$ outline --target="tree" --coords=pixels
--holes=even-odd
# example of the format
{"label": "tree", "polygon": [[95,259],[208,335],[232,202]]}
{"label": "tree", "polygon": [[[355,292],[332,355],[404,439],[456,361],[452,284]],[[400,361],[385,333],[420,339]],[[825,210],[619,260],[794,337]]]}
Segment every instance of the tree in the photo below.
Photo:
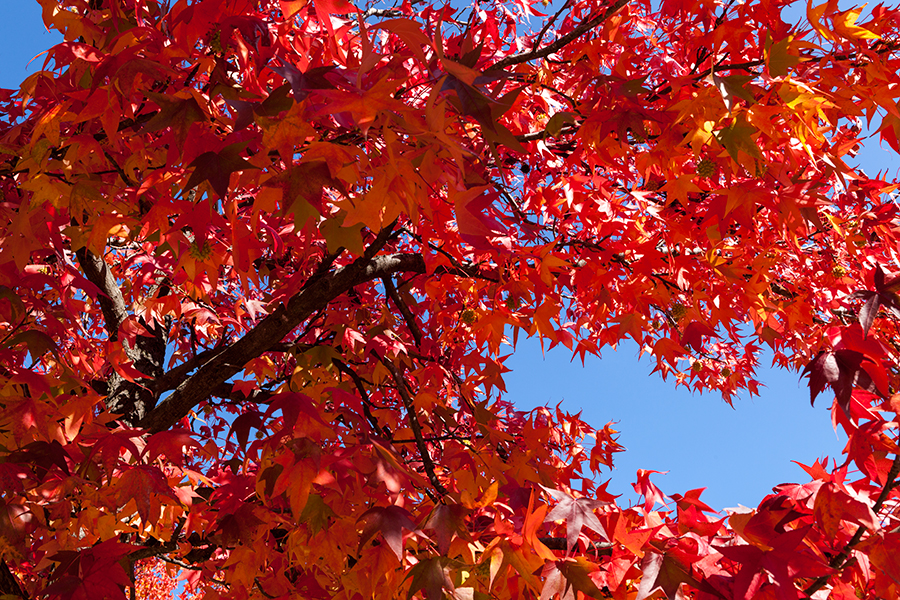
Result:
{"label": "tree", "polygon": [[[891,598],[900,595],[897,417],[900,412],[898,211],[892,182],[848,164],[870,128],[899,153],[900,12],[886,7],[839,9],[836,0],[806,8],[806,26],[784,20],[791,0],[700,2],[569,1],[559,6],[489,0],[464,9],[417,0],[391,6],[353,6],[345,0],[41,0],[46,25],[64,34],[40,71],[0,98],[0,501],[0,591],[5,597],[110,598],[171,595],[179,572],[189,593],[204,598],[643,598]],[[757,508],[720,517],[701,501],[699,489],[666,497],[642,470],[635,485],[645,503],[620,507],[595,479],[619,450],[611,423],[597,430],[575,415],[547,408],[523,413],[503,393],[504,360],[523,334],[583,357],[632,337],[677,384],[720,391],[729,403],[738,390],[756,391],[756,353],[767,344],[780,364],[808,374],[812,399],[830,389],[834,419],[850,436],[843,463],[806,465],[811,482],[777,487]]]}

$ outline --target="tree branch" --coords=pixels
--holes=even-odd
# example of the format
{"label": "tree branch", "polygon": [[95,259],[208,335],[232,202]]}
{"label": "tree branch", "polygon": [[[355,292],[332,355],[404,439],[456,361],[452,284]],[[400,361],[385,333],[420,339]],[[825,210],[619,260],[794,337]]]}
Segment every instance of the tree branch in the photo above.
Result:
{"label": "tree branch", "polygon": [[232,384],[225,382],[210,390],[210,396],[214,396],[237,403],[252,402],[258,404],[266,404],[271,401],[273,394],[271,391],[260,389],[253,389],[248,397],[242,392],[237,391]]}
{"label": "tree branch", "polygon": [[[117,340],[119,329],[129,315],[125,301],[115,277],[103,257],[94,254],[86,248],[76,251],[76,256],[87,279],[101,290],[97,299],[104,317],[105,326],[110,340]],[[108,380],[106,406],[110,412],[124,415],[122,420],[130,425],[137,423],[152,409],[156,401],[156,395],[141,383],[130,382],[113,370]],[[165,337],[162,326],[156,325],[152,331],[142,319],[141,323],[147,330],[150,336],[140,335],[136,336],[133,346],[123,339],[123,346],[128,357],[133,363],[135,368],[150,378],[155,378],[162,375],[162,367],[165,356]]]}
{"label": "tree branch", "polygon": [[221,349],[218,348],[204,350],[196,354],[191,358],[184,362],[175,366],[154,381],[153,386],[154,391],[158,394],[175,388],[191,371],[200,367]]}
{"label": "tree branch", "polygon": [[390,275],[382,278],[385,288],[387,296],[391,299],[402,315],[415,341],[417,347],[421,347],[423,336],[415,320],[415,317],[400,296],[398,291]]}
{"label": "tree branch", "polygon": [[434,464],[428,451],[415,410],[414,404],[407,389],[406,384],[400,372],[391,360],[384,358],[383,362],[390,372],[408,415],[409,422],[428,478],[434,488],[443,496],[447,495],[447,490],[437,477]]}
{"label": "tree branch", "polygon": [[[568,545],[567,538],[561,537],[540,537],[537,539],[551,550],[564,551],[568,551]],[[612,556],[613,544],[609,542],[588,542],[588,551],[593,551],[598,556]]]}
{"label": "tree branch", "polygon": [[[838,572],[845,567],[849,560],[850,553],[855,546],[859,544],[863,536],[868,531],[867,527],[860,525],[854,535],[841,552],[829,561],[829,566]],[[900,471],[900,454],[897,453],[887,477],[885,486],[881,491],[872,509],[877,514],[883,507],[891,492],[897,485],[896,479]],[[822,575],[803,591],[806,596],[810,597],[829,582],[831,575]]]}
{"label": "tree branch", "polygon": [[382,9],[370,8],[361,14],[362,18],[374,17],[393,18],[402,17],[403,13],[401,11],[394,9]]}
{"label": "tree branch", "polygon": [[212,390],[242,370],[248,361],[271,349],[301,323],[335,299],[357,285],[398,272],[425,273],[426,265],[421,254],[401,254],[373,256],[387,240],[390,227],[382,231],[364,255],[350,264],[308,281],[304,288],[258,323],[256,327],[241,338],[220,351],[174,389],[173,393],[140,421],[138,425],[152,432],[162,431],[172,426],[189,413],[191,409],[207,398]]}
{"label": "tree branch", "polygon": [[505,57],[492,65],[489,70],[498,70],[513,65],[518,64],[545,57],[558,51],[588,31],[598,26],[628,3],[628,0],[616,0],[603,13],[578,25],[568,34],[542,48]]}
{"label": "tree branch", "polygon": [[361,397],[363,410],[366,418],[375,432],[381,437],[390,440],[390,436],[386,434],[372,413],[370,407],[370,400],[363,381],[358,373],[341,360],[334,358],[332,362],[338,370],[348,375],[353,381]]}
{"label": "tree branch", "polygon": [[75,253],[80,265],[88,280],[99,288],[102,293],[97,299],[104,317],[105,325],[110,340],[116,340],[118,336],[118,329],[128,316],[123,296],[112,273],[103,257],[98,257],[86,248],[82,248]]}
{"label": "tree branch", "polygon": [[22,589],[17,579],[8,566],[5,561],[0,561],[0,594],[7,596],[11,596],[27,600],[28,596]]}
{"label": "tree branch", "polygon": [[532,51],[535,51],[542,41],[544,36],[549,29],[556,21],[559,17],[569,6],[572,0],[567,0],[553,16],[553,17],[546,22],[538,34],[532,46]]}

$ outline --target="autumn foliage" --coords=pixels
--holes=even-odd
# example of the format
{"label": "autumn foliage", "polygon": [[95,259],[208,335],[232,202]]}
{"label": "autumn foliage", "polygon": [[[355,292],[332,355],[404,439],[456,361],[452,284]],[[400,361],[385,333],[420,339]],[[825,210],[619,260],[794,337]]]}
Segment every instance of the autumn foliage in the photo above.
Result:
{"label": "autumn foliage", "polygon": [[[863,173],[852,158],[864,140],[900,151],[900,12],[882,5],[841,10],[835,0],[792,7],[790,1],[571,0],[547,6],[527,0],[487,0],[467,7],[413,0],[393,5],[352,5],[346,0],[41,0],[45,24],[65,37],[47,53],[44,69],[0,96],[0,590],[2,598],[165,598],[177,591],[197,598],[486,599],[870,599],[900,597],[897,417],[900,409],[900,216],[888,176]],[[663,495],[647,470],[636,474],[641,504],[623,507],[599,485],[618,451],[616,432],[557,409],[519,410],[503,388],[504,360],[524,335],[567,348],[578,359],[633,338],[672,383],[720,392],[726,400],[758,386],[753,374],[761,347],[771,347],[778,363],[808,375],[812,399],[832,400],[834,421],[850,437],[843,457],[806,466],[809,482],[779,486],[754,509],[720,515],[703,503],[698,490]]]}

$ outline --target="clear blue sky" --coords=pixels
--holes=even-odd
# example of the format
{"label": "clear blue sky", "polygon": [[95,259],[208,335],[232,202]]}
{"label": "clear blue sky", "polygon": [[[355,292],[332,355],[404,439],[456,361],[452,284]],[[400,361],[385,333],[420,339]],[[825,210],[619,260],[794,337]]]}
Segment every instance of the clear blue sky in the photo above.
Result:
{"label": "clear blue sky", "polygon": [[[667,475],[655,475],[654,480],[666,493],[682,493],[692,488],[707,487],[704,500],[717,509],[739,505],[755,506],[771,487],[783,482],[809,480],[792,459],[808,464],[825,455],[839,457],[843,443],[833,431],[827,407],[829,400],[824,393],[815,409],[810,407],[808,387],[798,374],[764,368],[759,377],[766,386],[758,398],[739,397],[733,410],[716,394],[696,395],[652,375],[649,360],[638,361],[635,344],[623,345],[618,352],[606,351],[601,359],[589,359],[584,369],[579,362],[572,363],[566,349],[557,349],[543,356],[537,341],[520,339],[518,351],[506,364],[513,369],[507,377],[508,397],[523,408],[562,402],[565,409],[574,412],[583,410],[583,419],[599,428],[608,421],[617,421],[625,452],[618,455],[609,490],[623,495],[624,503],[636,497],[630,487],[638,468],[668,471]],[[27,0],[6,9],[0,22],[0,87],[13,88],[43,64],[43,56],[28,65],[29,61],[58,40],[43,28],[38,3]],[[896,171],[897,162],[874,142],[859,158],[870,172],[887,168]]]}

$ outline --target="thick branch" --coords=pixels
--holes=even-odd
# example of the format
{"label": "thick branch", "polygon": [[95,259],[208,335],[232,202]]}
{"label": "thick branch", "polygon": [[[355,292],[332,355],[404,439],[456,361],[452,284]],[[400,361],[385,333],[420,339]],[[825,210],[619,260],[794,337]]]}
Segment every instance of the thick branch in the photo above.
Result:
{"label": "thick branch", "polygon": [[[371,256],[367,253],[350,264],[313,279],[285,305],[281,305],[242,338],[224,348],[206,362],[191,376],[176,387],[173,392],[138,424],[152,432],[162,431],[172,426],[210,395],[210,391],[241,371],[247,362],[269,350],[309,317],[335,299],[357,285],[398,272],[425,272],[425,262],[420,254],[403,254]],[[383,242],[380,237],[372,244],[376,251]]]}
{"label": "thick branch", "polygon": [[269,391],[261,389],[253,389],[248,397],[243,392],[236,390],[232,384],[226,382],[219,385],[215,388],[211,390],[209,395],[225,399],[237,404],[238,403],[252,402],[258,404],[266,404],[271,401],[273,393]]}
{"label": "thick branch", "polygon": [[198,368],[222,349],[214,348],[201,351],[188,360],[172,368],[154,381],[153,386],[154,391],[159,394],[177,387],[191,371]]}
{"label": "thick branch", "polygon": [[628,3],[628,0],[617,0],[602,13],[596,17],[583,22],[572,30],[571,32],[542,48],[505,57],[494,64],[490,69],[497,70],[513,65],[518,64],[545,57],[558,51],[588,31],[598,26]]}
{"label": "thick branch", "polygon": [[[94,254],[85,247],[75,253],[88,280],[98,287],[101,291],[97,299],[104,317],[105,326],[110,340],[117,340],[120,326],[129,316],[124,298],[114,275],[103,257]],[[130,382],[113,370],[109,377],[106,388],[108,396],[106,402],[109,412],[123,415],[123,422],[133,425],[142,419],[155,405],[156,398],[152,391],[140,383]],[[135,368],[152,379],[161,375],[165,352],[165,335],[162,327],[158,324],[151,330],[147,324],[141,321],[149,335],[140,335],[135,338],[133,346],[126,341],[122,341],[125,351]]]}
{"label": "thick branch", "polygon": [[136,561],[171,553],[176,552],[179,548],[178,543],[174,540],[172,541],[150,546],[144,546],[130,553],[128,556],[131,561]]}
{"label": "thick branch", "polygon": [[101,290],[102,294],[97,297],[105,322],[105,326],[111,340],[117,339],[119,327],[128,316],[123,296],[114,276],[103,258],[97,256],[85,247],[76,252],[76,256],[87,279]]}

